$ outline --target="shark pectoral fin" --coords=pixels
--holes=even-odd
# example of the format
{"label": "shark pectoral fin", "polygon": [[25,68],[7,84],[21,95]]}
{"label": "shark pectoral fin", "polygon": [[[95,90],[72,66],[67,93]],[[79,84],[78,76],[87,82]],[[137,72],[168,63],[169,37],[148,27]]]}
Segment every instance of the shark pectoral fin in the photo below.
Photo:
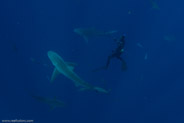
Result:
{"label": "shark pectoral fin", "polygon": [[52,74],[51,81],[52,83],[60,73],[56,68],[55,68]]}

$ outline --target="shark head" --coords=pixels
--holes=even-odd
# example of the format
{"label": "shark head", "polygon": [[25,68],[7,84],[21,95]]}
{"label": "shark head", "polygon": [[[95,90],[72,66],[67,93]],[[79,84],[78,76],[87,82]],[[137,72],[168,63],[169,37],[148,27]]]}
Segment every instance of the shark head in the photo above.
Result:
{"label": "shark head", "polygon": [[48,53],[47,53],[49,58],[54,66],[56,66],[58,63],[59,65],[60,59],[62,59],[57,53],[52,51],[48,51]]}

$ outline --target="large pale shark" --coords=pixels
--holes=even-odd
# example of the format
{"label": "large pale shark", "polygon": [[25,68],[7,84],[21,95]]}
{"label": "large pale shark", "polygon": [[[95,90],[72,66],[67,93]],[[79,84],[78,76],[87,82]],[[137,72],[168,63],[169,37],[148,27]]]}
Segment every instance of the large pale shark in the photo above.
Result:
{"label": "large pale shark", "polygon": [[55,98],[51,99],[53,98],[48,98],[40,96],[37,96],[33,95],[35,96],[32,95],[33,98],[39,101],[50,105],[51,106],[51,110],[52,109],[59,107],[64,107],[65,105],[65,103]]}
{"label": "large pale shark", "polygon": [[76,33],[83,37],[86,43],[88,43],[88,39],[91,37],[104,36],[110,35],[115,33],[118,31],[114,30],[105,32],[106,31],[100,31],[94,28],[75,28],[74,31]]}
{"label": "large pale shark", "polygon": [[70,62],[65,62],[56,52],[52,51],[48,51],[48,56],[54,66],[55,67],[51,78],[51,82],[53,82],[59,74],[62,74],[74,82],[75,86],[80,87],[82,88],[80,88],[81,92],[83,90],[94,90],[98,92],[106,93],[110,92],[104,89],[99,87],[93,86],[83,80],[74,72],[74,68],[75,64]]}

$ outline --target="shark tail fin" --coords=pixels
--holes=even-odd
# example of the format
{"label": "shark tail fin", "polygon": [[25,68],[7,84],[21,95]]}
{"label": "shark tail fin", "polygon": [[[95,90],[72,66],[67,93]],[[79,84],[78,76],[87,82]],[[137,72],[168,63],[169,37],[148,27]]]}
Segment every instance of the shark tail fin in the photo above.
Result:
{"label": "shark tail fin", "polygon": [[57,77],[60,73],[59,72],[56,68],[55,68],[52,74],[52,76],[50,81],[53,82]]}

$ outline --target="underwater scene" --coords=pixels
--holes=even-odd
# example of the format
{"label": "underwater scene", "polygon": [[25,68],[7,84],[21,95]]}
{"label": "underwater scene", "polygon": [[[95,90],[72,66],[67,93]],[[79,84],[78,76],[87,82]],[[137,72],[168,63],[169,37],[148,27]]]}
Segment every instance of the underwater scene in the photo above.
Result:
{"label": "underwater scene", "polygon": [[0,122],[5,123],[67,123],[184,123],[184,18],[184,1],[180,0],[173,1],[171,0],[51,0],[0,0],[0,7],[0,77]]}

